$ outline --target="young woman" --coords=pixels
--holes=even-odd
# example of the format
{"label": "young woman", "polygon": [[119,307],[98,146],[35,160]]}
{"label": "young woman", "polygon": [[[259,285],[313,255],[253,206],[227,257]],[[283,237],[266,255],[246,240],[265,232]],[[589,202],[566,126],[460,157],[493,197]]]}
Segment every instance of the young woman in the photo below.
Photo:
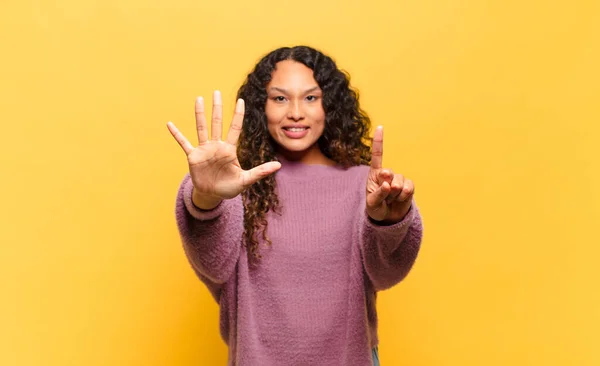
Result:
{"label": "young woman", "polygon": [[376,294],[400,282],[408,273],[416,259],[422,238],[421,218],[413,197],[415,188],[412,181],[382,166],[383,146],[383,127],[376,128],[370,149],[370,120],[360,108],[357,93],[350,87],[347,75],[339,70],[331,58],[312,48],[302,46],[276,49],[261,59],[240,89],[233,119],[226,139],[222,141],[222,100],[219,92],[214,92],[210,136],[207,125],[203,98],[198,98],[195,105],[198,145],[194,147],[171,122],[167,126],[188,157],[189,170],[182,182],[177,196],[176,217],[185,252],[193,268],[220,306],[220,333],[229,348],[229,364],[246,366],[293,365],[378,365]]}

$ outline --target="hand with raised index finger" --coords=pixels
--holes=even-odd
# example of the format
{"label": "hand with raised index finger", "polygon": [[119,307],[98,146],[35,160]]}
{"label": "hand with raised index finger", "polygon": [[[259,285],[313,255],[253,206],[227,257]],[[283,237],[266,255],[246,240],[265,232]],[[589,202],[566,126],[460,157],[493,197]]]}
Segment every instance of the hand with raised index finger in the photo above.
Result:
{"label": "hand with raised index finger", "polygon": [[395,223],[401,221],[410,210],[415,189],[413,183],[410,179],[406,179],[402,174],[396,174],[390,169],[385,169],[382,167],[383,153],[383,126],[378,126],[374,134],[372,150],[371,166],[367,180],[366,191],[366,208],[369,216],[372,220],[388,223]]}
{"label": "hand with raised index finger", "polygon": [[222,131],[222,112],[223,108],[221,95],[219,91],[214,91],[211,124],[211,138],[209,139],[204,107],[204,101],[203,97],[197,97],[195,105],[196,125],[198,144],[195,148],[171,121],[167,125],[168,129],[187,155],[190,175],[194,186],[194,202],[199,208],[210,209],[215,207],[224,199],[229,199],[235,197],[248,187],[257,181],[277,171],[281,166],[279,162],[268,162],[248,170],[242,170],[236,152],[236,146],[242,128],[245,110],[243,100],[239,99],[236,104],[235,113],[225,141],[221,141]]}

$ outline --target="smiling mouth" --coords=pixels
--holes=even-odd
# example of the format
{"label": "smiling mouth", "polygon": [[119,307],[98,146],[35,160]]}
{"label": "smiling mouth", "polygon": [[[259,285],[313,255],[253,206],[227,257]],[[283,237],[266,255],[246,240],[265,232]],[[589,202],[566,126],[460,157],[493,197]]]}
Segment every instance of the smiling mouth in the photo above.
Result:
{"label": "smiling mouth", "polygon": [[292,132],[300,132],[304,131],[308,129],[308,127],[283,127],[284,130]]}

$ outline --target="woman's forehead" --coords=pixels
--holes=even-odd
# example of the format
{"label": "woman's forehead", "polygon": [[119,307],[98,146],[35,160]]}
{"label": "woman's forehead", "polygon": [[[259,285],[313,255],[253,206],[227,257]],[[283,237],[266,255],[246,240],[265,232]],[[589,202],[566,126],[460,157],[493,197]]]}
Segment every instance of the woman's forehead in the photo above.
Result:
{"label": "woman's forehead", "polygon": [[318,86],[313,74],[313,70],[301,63],[289,60],[278,62],[272,74],[270,85],[285,89],[295,86],[302,86],[303,89]]}

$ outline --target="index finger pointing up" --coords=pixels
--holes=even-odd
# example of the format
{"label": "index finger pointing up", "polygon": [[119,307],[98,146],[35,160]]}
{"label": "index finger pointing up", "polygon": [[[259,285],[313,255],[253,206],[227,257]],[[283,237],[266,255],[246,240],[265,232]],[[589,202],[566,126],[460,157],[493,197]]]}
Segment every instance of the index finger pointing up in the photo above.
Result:
{"label": "index finger pointing up", "polygon": [[233,145],[236,145],[238,141],[242,128],[245,110],[244,100],[239,98],[236,104],[234,116],[227,136],[227,142]]}
{"label": "index finger pointing up", "polygon": [[373,139],[371,155],[372,155],[371,162],[371,169],[382,169],[383,141],[383,126],[378,126],[375,131]]}

